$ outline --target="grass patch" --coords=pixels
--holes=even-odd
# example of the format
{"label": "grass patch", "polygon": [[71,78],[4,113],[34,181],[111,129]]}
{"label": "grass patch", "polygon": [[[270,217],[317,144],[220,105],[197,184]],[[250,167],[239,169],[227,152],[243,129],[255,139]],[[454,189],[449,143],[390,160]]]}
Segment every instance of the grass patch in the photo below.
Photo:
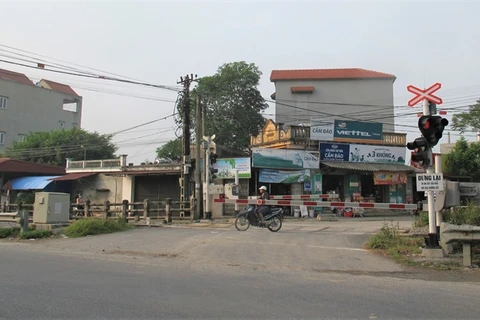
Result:
{"label": "grass patch", "polygon": [[383,252],[397,261],[403,264],[410,265],[418,265],[418,263],[408,258],[417,255],[421,253],[421,247],[423,243],[423,239],[417,237],[401,236],[399,230],[399,224],[385,223],[381,228],[380,232],[372,236],[365,245],[367,249]]}
{"label": "grass patch", "polygon": [[90,235],[94,235],[105,234],[122,231],[128,230],[134,228],[126,222],[123,218],[106,220],[100,219],[95,219],[91,218],[89,219],[85,219],[79,220],[73,223],[73,224],[66,228],[64,234],[69,237],[75,238],[76,237],[82,237]]}
{"label": "grass patch", "polygon": [[11,228],[0,228],[0,238],[4,238],[15,237],[20,233],[20,228],[18,227],[15,227]]}
{"label": "grass patch", "polygon": [[20,234],[20,239],[38,239],[47,238],[53,235],[52,231],[48,230],[29,230]]}
{"label": "grass patch", "polygon": [[29,229],[28,231],[21,233],[19,227],[14,227],[12,228],[0,228],[0,238],[8,238],[31,239],[38,239],[51,237],[53,233],[49,230],[37,230]]}

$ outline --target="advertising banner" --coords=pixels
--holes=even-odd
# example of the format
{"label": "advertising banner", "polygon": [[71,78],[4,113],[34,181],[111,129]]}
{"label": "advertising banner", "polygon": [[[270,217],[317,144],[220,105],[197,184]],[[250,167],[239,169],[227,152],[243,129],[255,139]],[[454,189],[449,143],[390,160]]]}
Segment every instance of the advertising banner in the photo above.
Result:
{"label": "advertising banner", "polygon": [[387,185],[406,184],[407,182],[407,174],[404,172],[374,172],[374,185]]}
{"label": "advertising banner", "polygon": [[310,129],[310,139],[314,140],[325,141],[333,141],[334,139],[334,135],[335,121],[333,120],[313,120],[312,118],[312,123]]}
{"label": "advertising banner", "polygon": [[350,145],[346,144],[323,143],[320,143],[320,161],[349,161],[350,151]]}
{"label": "advertising banner", "polygon": [[215,175],[220,179],[235,179],[235,170],[238,169],[239,171],[239,179],[246,178],[251,178],[251,169],[250,158],[221,158],[216,160],[218,161],[212,166],[216,169],[218,169],[218,173]]}
{"label": "advertising banner", "polygon": [[322,174],[314,174],[313,177],[313,193],[316,194],[322,194],[323,190],[322,182],[323,178]]}
{"label": "advertising banner", "polygon": [[252,149],[252,166],[258,168],[281,169],[319,169],[320,159],[318,151],[291,150],[285,149],[254,148]]}
{"label": "advertising banner", "polygon": [[351,121],[335,120],[334,129],[334,137],[333,141],[353,142],[362,143],[382,143],[382,138],[383,124],[381,123],[363,122]]}
{"label": "advertising banner", "polygon": [[286,171],[275,170],[269,169],[261,169],[259,173],[259,182],[264,183],[279,183],[288,184],[297,183],[310,182],[310,170]]}
{"label": "advertising banner", "polygon": [[370,163],[374,162],[379,163],[390,163],[392,162],[400,164],[405,164],[405,155],[406,151],[405,147],[380,146],[370,145],[363,145],[351,144],[350,147],[350,153],[349,162],[357,162]]}

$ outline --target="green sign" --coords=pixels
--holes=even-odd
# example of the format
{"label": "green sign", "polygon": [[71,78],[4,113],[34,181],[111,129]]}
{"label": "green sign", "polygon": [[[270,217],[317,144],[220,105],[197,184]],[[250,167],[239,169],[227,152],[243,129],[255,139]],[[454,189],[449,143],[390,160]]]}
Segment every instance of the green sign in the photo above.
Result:
{"label": "green sign", "polygon": [[335,120],[334,127],[334,141],[342,142],[359,143],[381,143],[383,138],[382,134],[383,128],[383,124],[381,123],[363,122],[351,121]]}
{"label": "green sign", "polygon": [[322,184],[323,180],[322,178],[322,174],[314,174],[313,177],[313,194],[322,194],[323,190]]}

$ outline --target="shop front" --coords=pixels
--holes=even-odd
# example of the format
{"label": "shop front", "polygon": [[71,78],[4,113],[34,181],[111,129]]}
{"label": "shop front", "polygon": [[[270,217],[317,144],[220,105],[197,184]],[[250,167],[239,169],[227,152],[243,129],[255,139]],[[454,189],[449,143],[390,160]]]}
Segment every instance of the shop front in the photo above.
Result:
{"label": "shop front", "polygon": [[324,178],[323,187],[327,190],[334,190],[339,193],[341,199],[347,202],[371,202],[394,203],[405,203],[408,180],[408,174],[416,169],[404,164],[405,148],[399,147],[371,145],[347,144],[321,143],[320,148],[321,167]]}
{"label": "shop front", "polygon": [[315,175],[319,173],[319,168],[320,164],[318,151],[294,150],[286,149],[252,148],[252,169],[255,179],[251,180],[252,187],[255,191],[250,195],[255,195],[261,185],[265,185],[271,195],[301,195],[321,191],[312,186]]}

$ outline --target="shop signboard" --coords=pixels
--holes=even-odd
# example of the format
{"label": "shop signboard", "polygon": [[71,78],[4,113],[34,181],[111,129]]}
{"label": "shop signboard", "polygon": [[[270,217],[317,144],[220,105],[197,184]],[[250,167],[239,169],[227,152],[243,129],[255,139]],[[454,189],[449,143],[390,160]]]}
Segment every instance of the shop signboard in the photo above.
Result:
{"label": "shop signboard", "polygon": [[320,143],[320,161],[349,161],[350,151],[350,145],[346,144],[324,143]]}
{"label": "shop signboard", "polygon": [[334,120],[312,120],[310,131],[310,139],[321,141],[346,142],[380,144],[382,143],[383,135],[383,123],[365,122],[354,121]]}
{"label": "shop signboard", "polygon": [[281,183],[286,184],[299,183],[303,183],[310,182],[310,170],[283,171],[271,169],[261,169],[259,173],[259,182],[264,183]]}
{"label": "shop signboard", "polygon": [[252,167],[260,168],[279,169],[319,169],[320,159],[318,151],[293,150],[285,149],[256,148],[252,148]]}
{"label": "shop signboard", "polygon": [[364,122],[353,121],[335,120],[334,129],[334,134],[333,141],[346,142],[369,143],[382,143],[382,137],[383,125],[382,123]]}
{"label": "shop signboard", "polygon": [[404,172],[374,172],[374,185],[389,185],[406,184],[407,182],[407,174]]}
{"label": "shop signboard", "polygon": [[312,121],[310,129],[310,139],[314,140],[323,141],[333,141],[334,139],[335,120],[313,120],[312,118]]}
{"label": "shop signboard", "polygon": [[365,145],[351,144],[349,152],[350,152],[349,162],[372,163],[390,163],[405,164],[405,157],[406,149],[403,147],[381,146],[371,145]]}
{"label": "shop signboard", "polygon": [[219,158],[213,166],[216,169],[218,169],[218,173],[215,175],[220,179],[235,179],[235,170],[238,169],[239,171],[239,178],[251,178],[251,169],[250,158]]}

